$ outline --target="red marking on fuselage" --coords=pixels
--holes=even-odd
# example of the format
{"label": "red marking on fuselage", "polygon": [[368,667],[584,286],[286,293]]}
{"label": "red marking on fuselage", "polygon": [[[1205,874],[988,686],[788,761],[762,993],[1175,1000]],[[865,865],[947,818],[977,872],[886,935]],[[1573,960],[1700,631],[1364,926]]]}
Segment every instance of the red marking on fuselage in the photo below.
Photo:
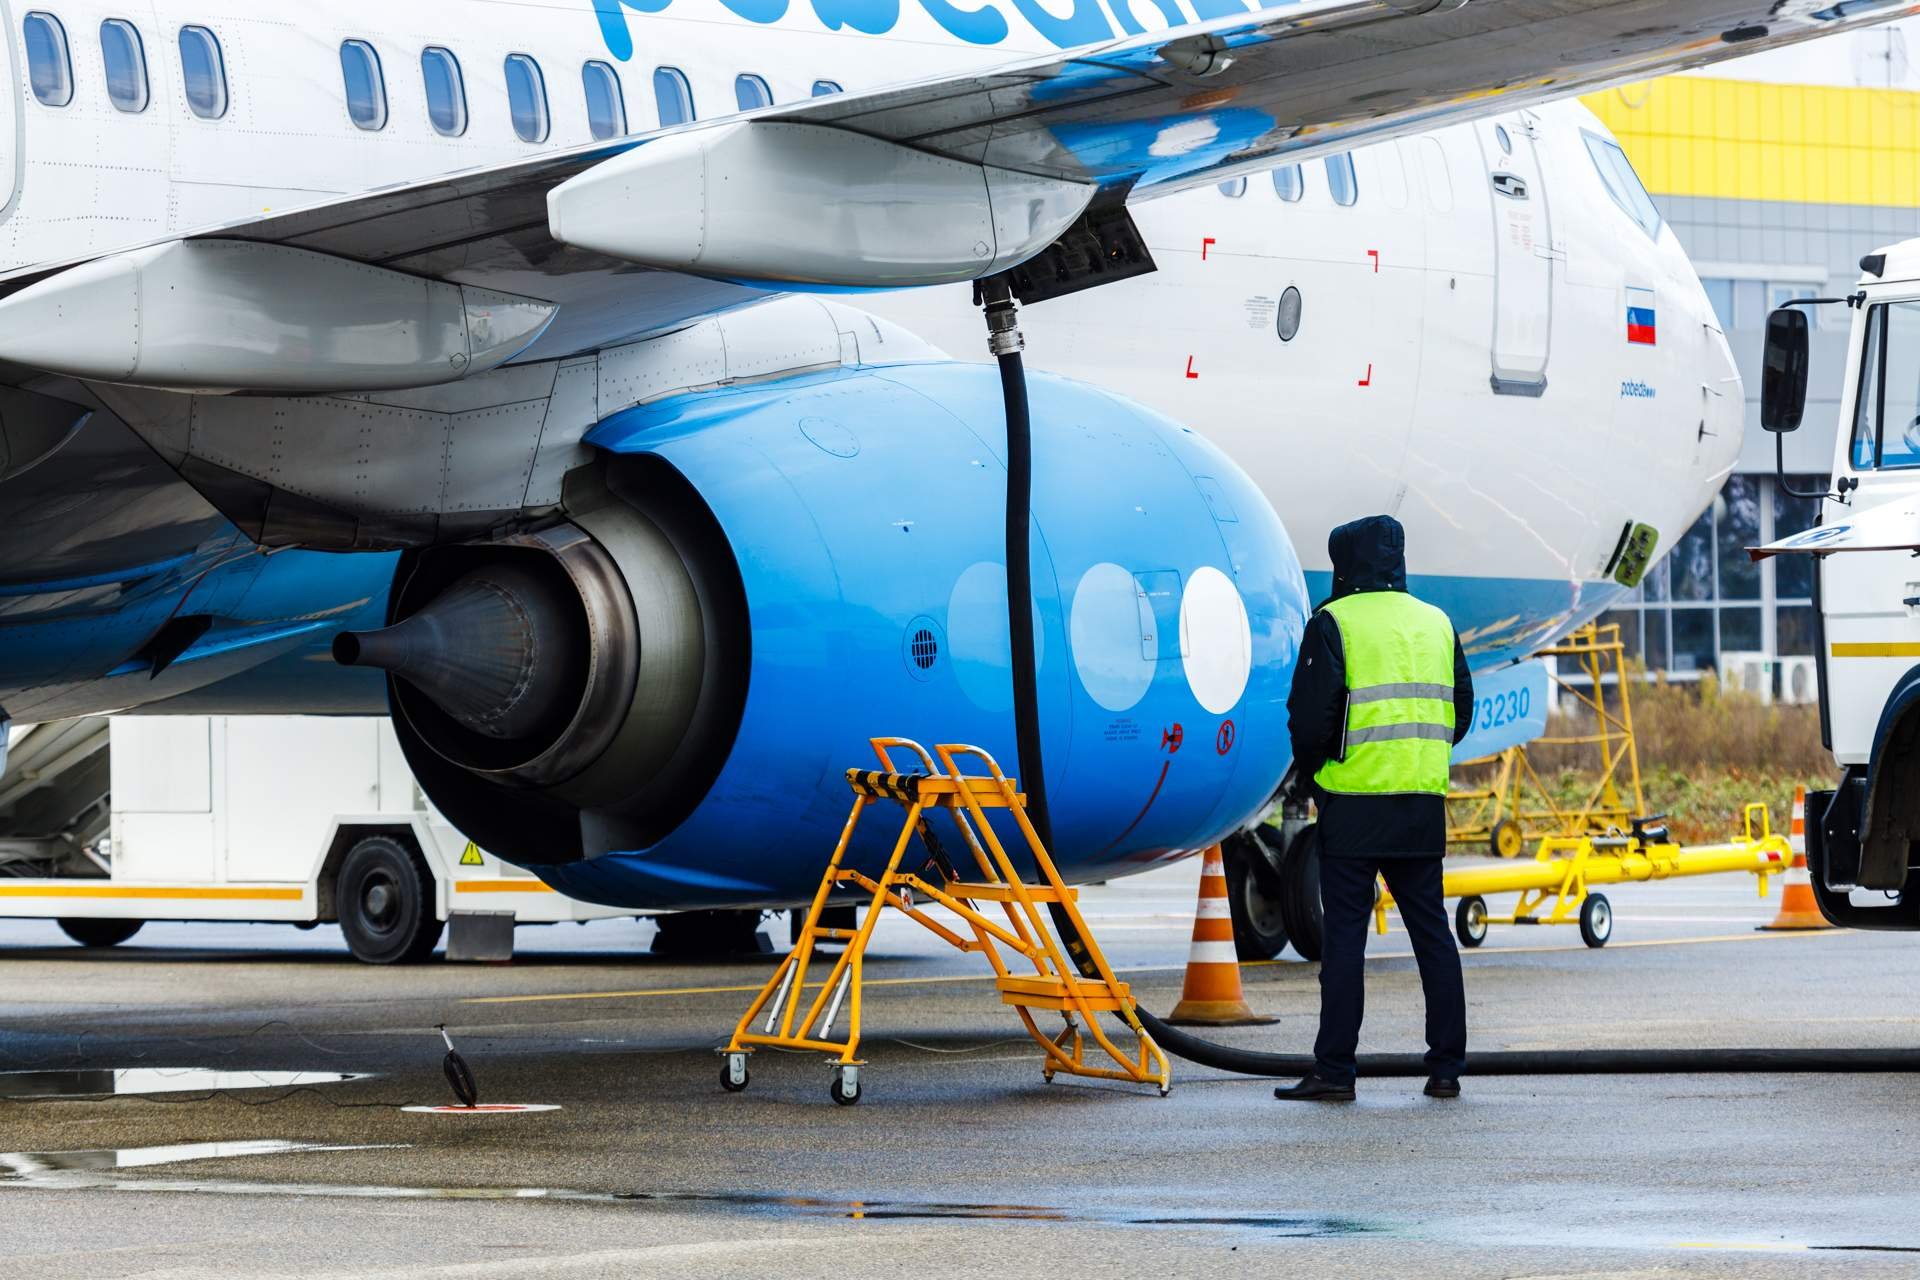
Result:
{"label": "red marking on fuselage", "polygon": [[1371,361],[1367,366],[1367,370],[1366,374],[1362,379],[1358,380],[1357,385],[1361,387],[1367,387],[1371,385],[1372,369]]}
{"label": "red marking on fuselage", "polygon": [[1379,270],[1379,260],[1380,256],[1378,250],[1368,250],[1367,254],[1373,261],[1373,271],[1377,274]]}
{"label": "red marking on fuselage", "polygon": [[1208,254],[1208,248],[1218,242],[1215,237],[1204,237],[1202,243],[1202,261],[1207,260]]}
{"label": "red marking on fuselage", "polygon": [[1187,364],[1185,375],[1187,379],[1196,379],[1200,376],[1193,368],[1194,357],[1190,354]]}

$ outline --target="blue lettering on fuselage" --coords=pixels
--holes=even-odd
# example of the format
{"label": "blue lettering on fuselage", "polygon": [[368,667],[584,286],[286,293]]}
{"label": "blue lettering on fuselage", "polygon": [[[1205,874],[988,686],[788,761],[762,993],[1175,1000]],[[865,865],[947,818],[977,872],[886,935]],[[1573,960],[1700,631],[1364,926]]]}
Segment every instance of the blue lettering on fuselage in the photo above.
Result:
{"label": "blue lettering on fuselage", "polygon": [[[1130,10],[1129,0],[1119,0],[1113,7],[1120,31],[1098,0],[1074,0],[1064,16],[1037,0],[982,0],[972,7],[952,0],[911,0],[950,35],[975,46],[1005,42],[1012,30],[1002,3],[1009,4],[1039,37],[1058,48],[1072,48],[1145,32],[1143,26]],[[810,0],[815,15],[827,30],[850,29],[875,36],[889,32],[899,23],[902,0]],[[618,61],[630,60],[636,51],[627,12],[658,13],[667,9],[673,0],[591,0],[608,50]],[[1170,26],[1284,6],[1297,0],[1250,4],[1247,0],[1143,0]],[[720,0],[729,11],[755,24],[770,24],[786,16],[791,0]]]}

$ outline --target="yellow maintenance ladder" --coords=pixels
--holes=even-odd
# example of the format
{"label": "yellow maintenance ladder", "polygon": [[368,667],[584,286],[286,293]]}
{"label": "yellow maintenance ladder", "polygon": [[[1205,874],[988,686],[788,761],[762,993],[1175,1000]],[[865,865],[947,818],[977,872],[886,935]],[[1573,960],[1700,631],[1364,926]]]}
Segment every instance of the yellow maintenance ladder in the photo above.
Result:
{"label": "yellow maintenance ladder", "polygon": [[[881,770],[848,769],[853,806],[797,941],[737,1024],[723,1053],[722,1084],[731,1093],[748,1087],[747,1057],[757,1047],[819,1051],[832,1055],[831,1097],[844,1106],[859,1102],[863,957],[884,908],[897,910],[961,951],[982,953],[995,972],[997,990],[1044,1052],[1043,1077],[1051,1082],[1056,1072],[1155,1084],[1163,1096],[1170,1091],[1169,1062],[1138,1020],[1130,987],[1117,979],[1078,910],[1075,891],[1065,885],[1027,817],[1025,797],[984,749],[958,744],[936,745],[939,763],[919,744],[903,738],[871,738]],[[900,804],[906,816],[879,879],[842,864],[864,812],[881,800]],[[833,890],[853,885],[873,895],[858,929],[823,928],[821,917]],[[980,871],[978,881],[962,881],[926,817],[930,810],[946,811]],[[986,818],[988,809],[1006,809],[1026,842],[1038,880],[1025,880]],[[1057,905],[1083,943],[1094,977],[1082,977],[1047,921]],[[802,1014],[809,970],[817,945],[825,940],[847,944]],[[1137,1038],[1136,1052],[1126,1053],[1105,1034],[1097,1014],[1119,1013]],[[916,896],[936,902],[960,918],[973,934],[969,939],[919,908]],[[1035,1023],[1034,1009],[1058,1011],[1066,1025],[1051,1037]],[[897,771],[888,749],[914,752],[924,772]],[[903,870],[903,862],[916,834],[928,856],[920,870]],[[1034,973],[1014,973],[1001,953],[1002,946],[1033,966]],[[846,1038],[832,1039],[832,1028],[843,1005],[848,1013]],[[1006,918],[1005,926],[982,912],[978,903],[998,903]],[[985,775],[963,775],[959,760],[969,757],[985,767]],[[1088,1050],[1097,1049],[1112,1066],[1089,1060]]]}

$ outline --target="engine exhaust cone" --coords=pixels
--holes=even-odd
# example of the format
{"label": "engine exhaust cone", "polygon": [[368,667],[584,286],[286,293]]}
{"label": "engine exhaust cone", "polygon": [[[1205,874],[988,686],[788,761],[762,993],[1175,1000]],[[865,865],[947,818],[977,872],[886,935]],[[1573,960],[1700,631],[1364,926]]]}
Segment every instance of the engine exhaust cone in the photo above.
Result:
{"label": "engine exhaust cone", "polygon": [[341,632],[332,643],[333,658],[342,665],[379,668],[408,683],[464,728],[496,740],[524,742],[546,738],[571,719],[584,690],[588,658],[580,607],[572,592],[523,564],[503,563],[471,570],[413,615],[377,632]]}

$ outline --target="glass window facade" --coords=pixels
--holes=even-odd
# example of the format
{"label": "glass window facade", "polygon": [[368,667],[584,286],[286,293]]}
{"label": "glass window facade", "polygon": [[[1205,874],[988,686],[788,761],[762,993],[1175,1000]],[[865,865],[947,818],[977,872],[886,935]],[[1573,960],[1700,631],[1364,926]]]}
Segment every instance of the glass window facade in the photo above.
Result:
{"label": "glass window facade", "polygon": [[[1792,497],[1767,475],[1738,474],[1730,478],[1712,505],[1648,574],[1641,587],[1614,606],[1599,621],[1620,624],[1628,652],[1653,670],[1682,680],[1716,668],[1723,653],[1759,653],[1771,658],[1812,655],[1815,632],[1810,561],[1799,557],[1779,557],[1754,565],[1745,548],[1814,527],[1821,501]],[[1818,475],[1788,476],[1790,486],[1803,492],[1823,490],[1828,478]]]}

